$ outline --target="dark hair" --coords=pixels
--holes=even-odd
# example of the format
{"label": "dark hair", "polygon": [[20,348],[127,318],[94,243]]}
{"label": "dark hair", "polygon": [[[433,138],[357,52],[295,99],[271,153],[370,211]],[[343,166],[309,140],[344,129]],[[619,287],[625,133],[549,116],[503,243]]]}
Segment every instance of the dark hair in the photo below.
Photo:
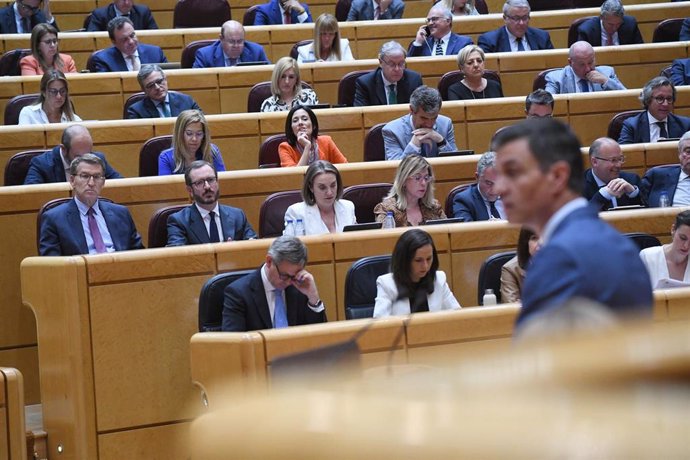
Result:
{"label": "dark hair", "polygon": [[343,189],[341,176],[337,168],[331,163],[325,160],[317,160],[308,167],[304,177],[303,186],[301,191],[302,197],[305,203],[310,206],[316,204],[315,196],[313,192],[313,182],[318,175],[325,173],[333,174],[336,178],[337,188],[336,199],[338,200],[342,197]]}
{"label": "dark hair", "polygon": [[308,115],[311,121],[312,125],[312,139],[316,139],[318,136],[318,121],[313,111],[308,107],[297,104],[288,112],[285,124],[285,132],[288,144],[295,148],[297,147],[297,137],[294,133],[292,129],[292,118],[294,114],[297,110],[304,110]]}
{"label": "dark hair", "polygon": [[529,242],[532,237],[536,235],[536,233],[530,229],[526,227],[522,227],[519,234],[517,245],[517,257],[519,268],[526,269],[531,257],[529,250]]}
{"label": "dark hair", "polygon": [[110,39],[114,41],[115,39],[115,30],[121,30],[124,24],[128,23],[134,28],[133,22],[127,17],[123,16],[116,16],[108,22],[107,27],[108,34]]}
{"label": "dark hair", "polygon": [[213,169],[214,175],[217,179],[218,176],[217,171],[213,164],[209,162],[202,160],[196,160],[191,162],[189,166],[185,169],[184,174],[185,182],[187,186],[192,186],[191,179],[191,172],[202,167],[207,166],[211,167]]}
{"label": "dark hair", "polygon": [[526,97],[525,104],[525,108],[528,112],[532,104],[543,105],[549,105],[553,110],[554,106],[554,99],[551,93],[543,89],[537,89],[531,93]]}
{"label": "dark hair", "polygon": [[682,225],[690,226],[690,210],[686,211],[684,211],[677,214],[674,224],[674,228],[677,229]]}
{"label": "dark hair", "polygon": [[400,297],[407,297],[414,289],[414,284],[410,276],[410,266],[417,250],[422,247],[428,245],[432,245],[433,255],[433,259],[431,267],[428,273],[420,282],[420,286],[426,289],[428,293],[433,292],[433,285],[439,265],[438,255],[432,238],[426,231],[419,229],[411,229],[402,234],[397,241],[392,254],[391,263],[391,271],[400,295]]}
{"label": "dark hair", "polygon": [[496,150],[509,143],[522,139],[527,139],[529,149],[541,168],[542,172],[546,172],[552,165],[560,161],[566,162],[570,168],[570,175],[568,181],[568,189],[581,196],[584,185],[584,169],[581,151],[581,144],[576,136],[567,125],[555,119],[549,118],[535,118],[525,120],[501,130],[497,134],[492,147]]}

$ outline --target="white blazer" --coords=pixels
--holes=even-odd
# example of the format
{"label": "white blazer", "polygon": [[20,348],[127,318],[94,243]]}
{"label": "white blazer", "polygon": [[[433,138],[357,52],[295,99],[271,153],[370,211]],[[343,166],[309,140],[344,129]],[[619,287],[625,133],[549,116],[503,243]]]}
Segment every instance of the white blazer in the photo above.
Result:
{"label": "white blazer", "polygon": [[[650,280],[652,285],[652,289],[656,289],[660,281],[670,279],[670,275],[668,271],[668,267],[664,251],[664,246],[656,246],[652,247],[646,248],[640,252],[640,256],[650,276]],[[682,282],[686,283],[690,283],[690,264],[688,262]]]}
{"label": "white blazer", "polygon": [[[394,315],[410,315],[410,304],[408,298],[398,299],[398,290],[394,280],[392,272],[384,275],[379,276],[377,280],[377,296],[375,301],[374,314],[374,318],[384,317]],[[434,284],[434,292],[428,295],[427,301],[430,312],[436,311],[447,310],[460,309],[461,307],[451,291],[446,281],[446,276],[443,271],[437,270]]]}
{"label": "white blazer", "polygon": [[[313,43],[309,43],[298,47],[298,55],[297,59],[298,63],[313,62],[317,59],[315,57]],[[353,61],[354,59],[349,44],[349,40],[345,38],[340,38],[341,57],[341,61]],[[332,55],[324,61],[337,61],[334,55]]]}
{"label": "white blazer", "polygon": [[[18,125],[41,124],[50,124],[47,115],[42,108],[42,104],[32,104],[34,105],[25,106],[20,112],[18,120]],[[74,114],[74,120],[69,120],[63,110],[60,123],[66,123],[71,121],[78,122],[82,121],[80,117]]]}
{"label": "white blazer", "polygon": [[[317,205],[310,206],[303,202],[292,204],[285,213],[284,222],[291,218],[294,224],[298,218],[303,220],[306,235],[317,235],[329,233],[328,227],[323,222]],[[339,199],[335,201],[335,215],[336,232],[342,232],[346,225],[356,224],[356,220],[354,204],[348,200]]]}

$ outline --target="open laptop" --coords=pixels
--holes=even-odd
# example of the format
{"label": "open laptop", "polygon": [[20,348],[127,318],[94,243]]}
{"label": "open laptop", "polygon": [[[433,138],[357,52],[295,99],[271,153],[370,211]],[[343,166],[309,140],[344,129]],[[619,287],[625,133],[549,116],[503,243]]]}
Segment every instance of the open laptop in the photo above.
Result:
{"label": "open laptop", "polygon": [[378,229],[382,228],[382,222],[369,222],[367,223],[361,223],[348,225],[343,228],[343,232],[366,230]]}

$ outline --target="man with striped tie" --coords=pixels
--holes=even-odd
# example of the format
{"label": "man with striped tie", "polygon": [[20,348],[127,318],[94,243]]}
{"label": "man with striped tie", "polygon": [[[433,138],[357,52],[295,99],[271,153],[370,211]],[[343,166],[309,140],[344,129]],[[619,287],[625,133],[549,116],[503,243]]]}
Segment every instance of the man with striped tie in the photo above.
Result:
{"label": "man with striped tie", "polygon": [[453,16],[449,9],[438,5],[432,7],[427,16],[427,25],[420,27],[418,31],[415,39],[408,49],[408,54],[410,57],[423,56],[432,56],[455,55],[465,46],[473,44],[472,38],[457,34],[452,32],[452,26]]}
{"label": "man with striped tie", "polygon": [[182,112],[186,110],[201,110],[195,100],[190,96],[183,93],[170,91],[168,89],[167,79],[161,67],[155,64],[144,64],[138,72],[137,79],[145,96],[144,98],[131,105],[127,110],[127,119],[156,118],[161,118],[176,117]]}

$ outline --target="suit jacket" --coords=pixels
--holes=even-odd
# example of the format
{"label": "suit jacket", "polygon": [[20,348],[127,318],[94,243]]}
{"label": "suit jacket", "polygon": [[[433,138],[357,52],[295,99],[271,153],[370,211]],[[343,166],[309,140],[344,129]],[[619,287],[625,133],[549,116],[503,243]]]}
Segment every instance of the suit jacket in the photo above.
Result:
{"label": "suit jacket", "polygon": [[[381,67],[373,71],[363,75],[356,80],[356,88],[353,106],[387,105],[387,94],[383,83]],[[411,94],[415,89],[423,84],[421,75],[414,71],[405,69],[403,76],[397,83],[397,103],[409,103],[409,99]]]}
{"label": "suit jacket", "polygon": [[662,192],[667,192],[670,204],[673,205],[674,195],[678,184],[681,167],[678,165],[669,167],[656,167],[648,169],[642,179],[640,189],[641,200],[646,207],[659,207],[659,199]]}
{"label": "suit jacket", "polygon": [[[39,250],[40,256],[67,256],[83,254],[88,254],[88,249],[76,201],[73,199],[44,213],[41,219]],[[144,248],[139,234],[136,229],[134,222],[127,208],[124,206],[99,200],[98,205],[103,215],[116,251],[121,251]]]}
{"label": "suit jacket", "polygon": [[[445,55],[457,55],[462,48],[466,46],[474,43],[470,37],[453,33],[451,33],[446,50]],[[434,37],[427,37],[426,43],[421,46],[415,46],[413,40],[408,49],[408,57],[431,56],[434,49]]]}
{"label": "suit jacket", "polygon": [[[279,0],[271,0],[270,2],[258,5],[254,22],[254,25],[279,25],[283,24],[283,19],[279,4]],[[308,16],[304,23],[312,23],[313,19],[308,6],[304,3],[300,3],[305,10]],[[299,23],[298,15],[295,11],[291,11],[291,20],[292,24]]]}
{"label": "suit jacket", "polygon": [[489,213],[486,207],[484,200],[481,195],[477,184],[474,184],[454,196],[453,203],[453,217],[458,218],[462,218],[464,222],[483,221],[490,219]]}
{"label": "suit jacket", "polygon": [[[274,328],[268,305],[261,276],[261,267],[254,272],[241,278],[227,286],[224,292],[224,301],[222,319],[222,331],[231,331],[240,332]],[[327,322],[325,310],[318,313],[310,309],[307,304],[308,299],[293,286],[289,286],[285,291],[285,299],[288,323],[291,326]]]}
{"label": "suit jacket", "polygon": [[[376,282],[377,288],[373,317],[377,318],[395,315],[409,315],[411,311],[409,298],[399,298],[398,288],[393,278],[393,273],[388,273],[378,277]],[[437,270],[434,282],[434,291],[427,295],[427,301],[430,312],[461,309],[461,307],[448,286],[445,273],[441,270]]]}
{"label": "suit jacket", "polygon": [[[601,36],[602,32],[600,18],[598,17],[588,19],[579,24],[577,41],[587,41],[593,46],[602,46]],[[620,45],[637,44],[645,43],[644,41],[635,18],[631,16],[625,15],[621,26],[617,32]]]}
{"label": "suit jacket", "polygon": [[[120,51],[113,46],[112,47],[100,50],[93,55],[92,62],[97,72],[128,71],[127,65]],[[148,45],[140,43],[138,47],[139,59],[141,64],[152,64],[168,62],[161,48],[154,45]]]}
{"label": "suit jacket", "polygon": [[[579,79],[575,74],[569,64],[562,69],[550,72],[546,76],[546,85],[545,90],[553,94],[557,94],[576,93]],[[607,82],[603,85],[596,83],[591,83],[591,91],[618,90],[626,90],[624,86],[618,79],[613,68],[609,66],[596,66],[596,70],[609,78]]]}
{"label": "suit jacket", "polygon": [[[628,118],[624,121],[620,135],[618,140],[619,144],[643,143],[650,142],[650,135],[647,111],[644,111],[637,115]],[[690,118],[669,114],[667,118],[667,130],[670,138],[679,138],[690,129]]]}
{"label": "suit jacket", "polygon": [[[288,207],[285,214],[285,221],[291,219],[294,223],[298,219],[302,219],[305,231],[305,235],[313,235],[328,234],[329,231],[322,219],[317,205],[308,205],[304,202],[299,202]],[[342,232],[344,227],[348,225],[356,224],[355,206],[351,201],[343,199],[337,199],[334,205],[336,217],[336,232]]]}
{"label": "suit jacket", "polygon": [[[9,6],[0,9],[0,34],[13,34],[18,33],[13,8],[14,2],[10,2]],[[38,23],[46,23],[48,22],[43,12],[39,10],[37,13],[30,17],[30,23],[32,30]],[[59,31],[57,23],[54,15],[54,22],[50,23]]]}
{"label": "suit jacket", "polygon": [[[156,118],[160,118],[160,115],[153,101],[148,97],[144,97],[143,99],[131,105],[127,111],[127,119]],[[192,109],[201,110],[198,105],[191,96],[179,92],[169,91],[168,93],[171,116],[176,117],[184,110]]]}
{"label": "suit jacket", "polygon": [[[195,60],[192,67],[194,68],[225,67],[225,59],[220,39],[212,44],[198,49],[195,55]],[[270,60],[268,59],[262,46],[256,43],[249,41],[245,41],[243,51],[240,56],[238,62],[257,62],[264,61],[270,64]]]}
{"label": "suit jacket", "polygon": [[679,40],[682,41],[689,41],[690,39],[690,18],[685,18],[682,24],[681,31],[680,30]]}
{"label": "suit jacket", "polygon": [[557,225],[548,241],[534,256],[528,268],[522,293],[522,306],[517,319],[517,328],[549,311],[561,307],[570,300],[578,297],[599,302],[618,315],[629,314],[651,315],[653,302],[649,276],[639,256],[639,249],[629,240],[598,218],[596,210],[586,205],[571,212]]}
{"label": "suit jacket", "polygon": [[690,84],[690,57],[685,59],[678,59],[674,60],[672,64],[671,75],[671,81],[675,86],[688,85]]}
{"label": "suit jacket", "polygon": [[[352,3],[348,14],[347,21],[351,21],[374,20],[374,9],[371,0],[354,0]],[[401,19],[404,13],[405,5],[402,0],[393,0],[387,9],[379,18],[379,20],[390,19]]]}
{"label": "suit jacket", "polygon": [[[28,171],[23,185],[33,184],[52,183],[65,182],[67,179],[63,163],[60,154],[60,147],[57,146],[52,149],[31,159]],[[106,166],[105,175],[107,179],[115,179],[124,177],[115,170],[109,164],[102,153],[98,152],[92,152],[104,161]]]}
{"label": "suit jacket", "polygon": [[[485,53],[502,52],[510,52],[511,50],[508,33],[505,26],[503,26],[497,29],[481,34],[478,39],[478,46],[483,49]],[[525,37],[531,50],[553,49],[554,47],[550,39],[550,35],[548,32],[538,28],[528,27]]]}
{"label": "suit jacket", "polygon": [[[156,22],[149,7],[141,4],[136,4],[131,9],[128,17],[132,21],[134,29],[138,30],[159,29]],[[92,11],[90,20],[86,29],[88,31],[107,31],[107,25],[116,15],[114,4],[110,2],[109,6],[98,8]]]}
{"label": "suit jacket", "polygon": [[[384,141],[386,160],[396,160],[401,159],[410,154],[419,153],[414,146],[410,144],[413,129],[411,122],[411,115],[407,114],[386,124],[383,128],[382,133]],[[439,115],[433,128],[437,132],[446,140],[446,144],[440,147],[435,144],[431,146],[431,151],[425,156],[432,157],[437,157],[440,152],[449,152],[457,150],[454,134],[454,129],[451,119],[445,116]]]}
{"label": "suit jacket", "polygon": [[[197,206],[193,204],[169,216],[167,225],[168,235],[167,246],[180,246],[184,245],[210,243],[209,235]],[[219,204],[219,209],[222,231],[221,241],[225,242],[229,240],[236,241],[258,238],[251,225],[247,220],[245,213],[241,209]]]}
{"label": "suit jacket", "polygon": [[[595,179],[591,169],[587,169],[585,173],[585,179],[583,195],[598,211],[605,211],[613,206],[612,201],[604,197],[600,192],[600,188]],[[642,204],[640,191],[636,197],[631,198],[624,194],[619,198],[616,199],[618,206],[638,205]],[[639,188],[641,184],[640,178],[636,174],[620,171],[620,177],[632,185]]]}

